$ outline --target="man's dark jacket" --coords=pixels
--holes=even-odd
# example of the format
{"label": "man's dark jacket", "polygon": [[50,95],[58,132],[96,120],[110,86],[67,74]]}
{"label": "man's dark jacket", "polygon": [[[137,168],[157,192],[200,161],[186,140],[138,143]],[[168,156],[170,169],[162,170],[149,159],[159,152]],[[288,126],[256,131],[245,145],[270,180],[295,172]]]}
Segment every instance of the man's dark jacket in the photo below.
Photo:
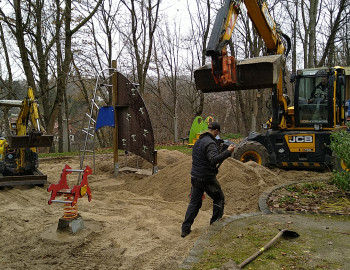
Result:
{"label": "man's dark jacket", "polygon": [[192,165],[191,176],[197,178],[207,179],[208,178],[212,178],[216,176],[218,172],[217,165],[223,162],[227,158],[231,156],[231,152],[227,149],[220,153],[218,144],[215,138],[208,132],[201,135],[194,145],[192,153]]}

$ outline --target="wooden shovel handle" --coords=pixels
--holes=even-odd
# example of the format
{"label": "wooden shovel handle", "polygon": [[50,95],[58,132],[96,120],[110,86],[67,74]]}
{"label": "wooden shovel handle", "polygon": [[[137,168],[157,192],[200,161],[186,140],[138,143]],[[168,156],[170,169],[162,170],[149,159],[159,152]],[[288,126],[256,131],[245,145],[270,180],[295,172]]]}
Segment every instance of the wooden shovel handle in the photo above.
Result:
{"label": "wooden shovel handle", "polygon": [[248,258],[240,264],[239,263],[238,267],[242,268],[246,265],[252,261],[257,257],[260,255],[272,245],[283,235],[284,231],[285,230],[281,230],[278,234],[263,247],[261,248],[254,254]]}

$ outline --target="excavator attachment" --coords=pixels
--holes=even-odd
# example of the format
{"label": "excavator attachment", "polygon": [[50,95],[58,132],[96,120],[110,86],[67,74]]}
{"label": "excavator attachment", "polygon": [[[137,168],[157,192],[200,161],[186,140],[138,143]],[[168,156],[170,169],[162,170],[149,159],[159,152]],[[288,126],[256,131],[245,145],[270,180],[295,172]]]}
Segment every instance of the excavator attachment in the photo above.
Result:
{"label": "excavator attachment", "polygon": [[32,170],[31,174],[15,175],[4,175],[0,172],[0,187],[8,186],[29,185],[37,185],[42,186],[47,183],[47,176],[42,173],[37,169],[33,170]]}
{"label": "excavator attachment", "polygon": [[283,55],[272,55],[270,56],[266,56],[237,61],[236,66],[236,83],[222,85],[216,83],[212,74],[212,68],[211,64],[203,66],[196,70],[194,73],[196,88],[206,93],[215,92],[232,91],[253,89],[270,88],[275,87],[278,82],[280,73],[283,66]]}
{"label": "excavator attachment", "polygon": [[[38,154],[35,148],[40,147],[51,147],[53,140],[53,135],[44,135],[40,127],[39,122],[38,102],[35,98],[32,87],[28,87],[27,95],[23,101],[11,100],[0,100],[0,106],[15,107],[19,107],[21,108],[15,123],[11,123],[11,127],[13,135],[8,135],[6,139],[1,140],[2,146],[0,149],[0,186],[11,186],[31,184],[40,185],[44,185],[47,181],[47,176],[41,173],[38,169]],[[28,125],[30,121],[32,125]]]}
{"label": "excavator attachment", "polygon": [[9,136],[7,137],[7,141],[11,149],[20,148],[43,147],[49,147],[52,145],[53,139],[53,135],[43,135],[40,133],[33,132],[28,135],[20,136]]}
{"label": "excavator attachment", "polygon": [[[36,166],[38,157],[36,152],[32,152],[30,148],[43,147],[51,147],[53,140],[53,135],[44,135],[40,132],[31,131],[29,135],[19,136],[8,136],[6,141],[11,149],[3,155],[5,156],[0,162],[0,187],[5,186],[28,185],[43,185],[47,183],[47,176],[40,172]],[[20,167],[18,170],[18,162],[24,162]],[[19,156],[23,156],[23,160],[19,158]]]}

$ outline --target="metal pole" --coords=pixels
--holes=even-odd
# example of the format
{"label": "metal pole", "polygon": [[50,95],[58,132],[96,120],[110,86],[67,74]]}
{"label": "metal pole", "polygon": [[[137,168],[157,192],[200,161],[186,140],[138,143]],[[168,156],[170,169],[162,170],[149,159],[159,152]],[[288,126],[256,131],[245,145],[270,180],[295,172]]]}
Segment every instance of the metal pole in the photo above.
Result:
{"label": "metal pole", "polygon": [[114,109],[115,125],[113,132],[113,139],[114,143],[113,143],[114,163],[114,176],[118,175],[119,168],[118,159],[118,129],[117,110],[117,103],[118,105],[117,98],[117,72],[116,67],[117,69],[116,60],[112,60],[112,68],[114,68],[114,72],[112,78],[112,88],[113,100],[112,104]]}

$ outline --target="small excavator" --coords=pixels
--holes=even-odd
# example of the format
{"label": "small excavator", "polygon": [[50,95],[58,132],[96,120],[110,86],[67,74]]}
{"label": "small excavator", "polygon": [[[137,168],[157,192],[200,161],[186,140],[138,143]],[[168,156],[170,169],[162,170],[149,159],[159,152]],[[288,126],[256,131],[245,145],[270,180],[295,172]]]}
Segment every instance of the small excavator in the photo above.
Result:
{"label": "small excavator", "polygon": [[38,104],[36,98],[35,100],[32,87],[28,87],[27,95],[23,101],[5,100],[0,100],[0,106],[16,107],[20,107],[20,111],[17,118],[16,122],[11,123],[11,132],[6,139],[0,136],[0,186],[10,186],[30,184],[39,185],[45,184],[47,180],[47,176],[41,173],[38,169],[38,158],[37,147],[49,147],[52,145],[53,137],[52,135],[44,135],[39,120]]}
{"label": "small excavator", "polygon": [[[233,157],[243,162],[254,161],[265,166],[270,165],[283,168],[320,169],[331,167],[341,170],[347,169],[344,163],[331,152],[330,145],[331,141],[330,136],[332,132],[345,128],[346,124],[348,102],[346,101],[350,96],[350,89],[346,87],[346,69],[339,66],[328,68],[327,67],[299,70],[292,79],[295,83],[294,92],[294,106],[289,106],[290,100],[287,94],[285,83],[285,59],[290,49],[290,38],[280,31],[269,12],[266,0],[227,0],[218,12],[206,50],[206,55],[211,57],[212,63],[199,68],[194,72],[196,87],[205,93],[268,88],[272,88],[271,95],[272,117],[263,125],[264,133],[252,132],[236,146]],[[228,55],[226,47],[232,34],[237,19],[244,3],[248,15],[265,44],[265,52],[264,56],[239,61],[232,56]],[[323,100],[312,96],[322,80],[327,81],[324,87],[326,93]]]}

